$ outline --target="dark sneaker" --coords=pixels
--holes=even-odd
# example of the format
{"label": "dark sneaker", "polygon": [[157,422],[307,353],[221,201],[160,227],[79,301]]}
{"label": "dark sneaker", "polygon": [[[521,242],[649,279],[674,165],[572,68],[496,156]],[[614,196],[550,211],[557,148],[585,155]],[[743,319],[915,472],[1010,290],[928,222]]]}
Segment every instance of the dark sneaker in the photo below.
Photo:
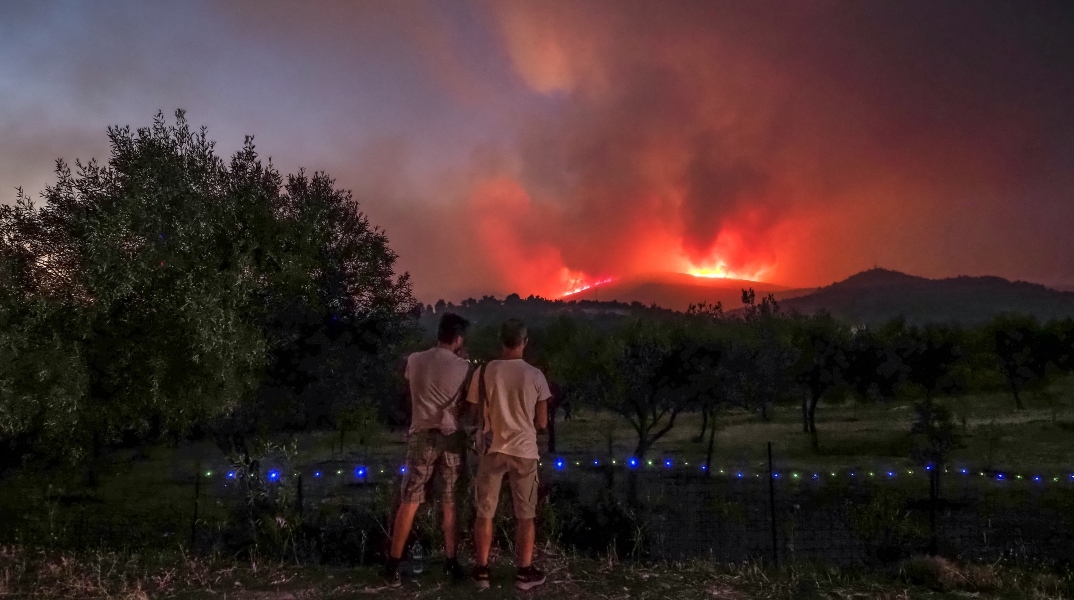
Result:
{"label": "dark sneaker", "polygon": [[472,578],[477,588],[482,589],[488,589],[490,586],[490,573],[489,568],[486,564],[485,566],[475,565],[472,572]]}
{"label": "dark sneaker", "polygon": [[381,574],[388,587],[393,588],[397,588],[402,586],[402,579],[399,570],[391,571],[386,570]]}
{"label": "dark sneaker", "polygon": [[519,569],[515,580],[516,588],[523,591],[531,589],[545,583],[546,578],[545,573],[537,569],[531,565],[531,566]]}
{"label": "dark sneaker", "polygon": [[402,586],[402,581],[399,569],[400,561],[397,559],[389,559],[386,564],[384,569],[382,572],[382,578],[384,579],[388,586],[394,588]]}
{"label": "dark sneaker", "polygon": [[466,579],[467,575],[464,569],[460,565],[456,559],[450,559],[446,561],[444,568],[445,573],[451,577],[453,583],[458,583]]}

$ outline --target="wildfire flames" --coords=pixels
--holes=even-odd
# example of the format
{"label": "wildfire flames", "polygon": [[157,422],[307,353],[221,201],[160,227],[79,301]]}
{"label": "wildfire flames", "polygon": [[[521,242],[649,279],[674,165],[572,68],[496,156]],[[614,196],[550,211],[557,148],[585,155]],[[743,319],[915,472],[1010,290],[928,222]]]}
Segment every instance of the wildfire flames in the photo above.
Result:
{"label": "wildfire flames", "polygon": [[614,280],[612,278],[605,278],[603,279],[583,284],[575,283],[576,287],[563,293],[564,297],[573,295],[587,290],[597,286],[609,283]]}
{"label": "wildfire flames", "polygon": [[705,278],[727,278],[754,281],[762,281],[762,276],[766,269],[762,269],[751,273],[746,273],[729,270],[723,261],[719,261],[715,266],[704,268],[692,268],[686,272],[694,277]]}
{"label": "wildfire flames", "polygon": [[[761,269],[754,272],[747,273],[730,270],[722,260],[718,260],[713,263],[709,263],[703,268],[699,268],[692,264],[685,265],[674,271],[690,275],[694,277],[710,279],[730,279],[761,282],[767,269]],[[615,278],[610,277],[594,280],[582,273],[575,272],[565,277],[567,290],[561,293],[560,297],[568,297],[601,285],[611,283]]]}

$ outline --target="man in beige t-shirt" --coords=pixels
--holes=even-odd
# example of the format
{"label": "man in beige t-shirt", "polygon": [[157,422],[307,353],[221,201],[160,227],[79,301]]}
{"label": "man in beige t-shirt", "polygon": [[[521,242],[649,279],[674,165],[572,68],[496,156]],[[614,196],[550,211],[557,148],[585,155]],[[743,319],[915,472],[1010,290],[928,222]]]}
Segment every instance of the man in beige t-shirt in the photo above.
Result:
{"label": "man in beige t-shirt", "polygon": [[503,477],[507,476],[511,486],[516,522],[516,547],[518,558],[517,588],[527,590],[544,583],[545,575],[531,565],[535,536],[534,522],[537,496],[537,473],[538,459],[537,430],[547,428],[547,402],[550,397],[549,386],[543,373],[523,360],[523,352],[527,342],[527,330],[520,321],[512,319],[505,322],[501,330],[502,356],[478,371],[471,382],[467,402],[477,405],[485,402],[483,430],[492,434],[491,445],[480,459],[477,476],[475,536],[476,560],[473,576],[477,585],[483,589],[489,586],[488,558],[493,534],[493,522]]}
{"label": "man in beige t-shirt", "polygon": [[401,504],[395,517],[390,550],[384,574],[392,586],[401,584],[398,569],[417,509],[426,497],[426,487],[435,478],[443,514],[443,530],[445,541],[446,571],[457,580],[466,577],[456,559],[455,491],[465,449],[465,438],[457,423],[463,389],[469,373],[470,363],[458,355],[463,351],[464,335],[469,322],[457,315],[448,312],[441,319],[438,331],[438,344],[433,348],[408,356],[405,375],[410,385],[412,410]]}

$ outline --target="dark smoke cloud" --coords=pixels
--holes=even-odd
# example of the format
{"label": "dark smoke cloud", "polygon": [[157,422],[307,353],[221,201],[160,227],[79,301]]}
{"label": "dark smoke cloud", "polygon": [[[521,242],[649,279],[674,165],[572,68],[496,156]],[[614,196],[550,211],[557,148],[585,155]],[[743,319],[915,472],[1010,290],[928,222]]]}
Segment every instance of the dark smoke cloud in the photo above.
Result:
{"label": "dark smoke cloud", "polygon": [[[734,271],[758,273],[794,284],[821,283],[877,262],[929,275],[990,272],[1050,280],[1071,278],[1051,256],[1071,256],[1071,248],[1037,233],[1057,222],[1074,224],[1068,171],[1055,158],[1070,155],[1074,137],[1067,106],[1074,95],[1074,47],[1067,33],[1071,12],[1058,5],[882,3],[671,3],[620,3],[554,2],[519,6],[493,3],[517,68],[534,90],[558,97],[563,109],[535,126],[525,156],[560,155],[531,162],[537,166],[562,165],[568,173],[554,176],[575,218],[558,226],[568,229],[565,261],[593,269],[610,247],[628,251],[638,241],[628,223],[643,220],[679,239],[672,246],[652,249],[674,266],[677,253],[700,267],[706,251]],[[526,173],[527,188],[540,189],[544,171]],[[1023,218],[1004,219],[1014,206]]]}

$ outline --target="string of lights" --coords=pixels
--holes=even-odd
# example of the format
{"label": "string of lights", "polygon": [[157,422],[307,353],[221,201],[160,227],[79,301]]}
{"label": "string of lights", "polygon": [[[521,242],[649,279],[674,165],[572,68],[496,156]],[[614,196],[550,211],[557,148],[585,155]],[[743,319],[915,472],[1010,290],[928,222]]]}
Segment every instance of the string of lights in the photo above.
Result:
{"label": "string of lights", "polygon": [[[587,469],[623,468],[629,470],[664,471],[692,471],[708,472],[709,466],[703,463],[684,461],[680,462],[668,457],[657,460],[650,459],[643,461],[630,456],[623,460],[614,459],[570,460],[559,457],[549,462],[554,471],[564,472],[578,468]],[[871,469],[848,468],[844,469],[798,469],[773,471],[772,477],[777,480],[821,480],[848,479],[893,480],[907,477],[926,476],[933,467],[927,464],[924,468],[912,469],[875,468]],[[992,479],[998,481],[1025,481],[1039,484],[1052,483],[1074,483],[1074,472],[1061,474],[1028,473],[947,467],[943,472],[963,478],[971,477]],[[317,479],[346,477],[353,480],[364,481],[378,478],[383,475],[393,476],[406,474],[406,466],[392,467],[369,467],[365,465],[356,465],[352,467],[307,471],[300,474]],[[745,479],[768,477],[767,470],[762,471],[731,467],[714,468],[712,474],[732,479]],[[285,476],[279,469],[270,469],[264,473],[268,482],[280,482]],[[241,471],[230,470],[223,473],[224,480],[235,480],[242,476]],[[204,477],[212,478],[214,471],[204,471]],[[292,472],[292,477],[298,477],[300,472]],[[542,466],[548,461],[540,461]]]}

